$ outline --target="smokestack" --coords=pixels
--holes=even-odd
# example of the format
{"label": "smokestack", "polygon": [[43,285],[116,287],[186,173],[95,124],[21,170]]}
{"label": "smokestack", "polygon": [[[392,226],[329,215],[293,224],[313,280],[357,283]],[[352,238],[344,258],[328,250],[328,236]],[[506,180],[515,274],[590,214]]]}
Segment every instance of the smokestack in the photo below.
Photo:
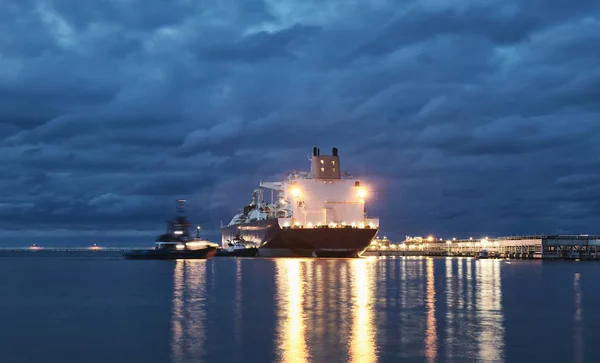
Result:
{"label": "smokestack", "polygon": [[320,148],[317,148],[317,156],[320,156]]}
{"label": "smokestack", "polygon": [[338,149],[334,147],[332,151],[332,155],[334,156],[338,156]]}
{"label": "smokestack", "polygon": [[317,147],[313,147],[313,156],[317,156]]}

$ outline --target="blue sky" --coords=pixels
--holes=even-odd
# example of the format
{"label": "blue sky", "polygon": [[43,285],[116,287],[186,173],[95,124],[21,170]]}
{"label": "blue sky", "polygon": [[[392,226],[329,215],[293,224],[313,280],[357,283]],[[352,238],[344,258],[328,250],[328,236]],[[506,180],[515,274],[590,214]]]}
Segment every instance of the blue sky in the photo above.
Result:
{"label": "blue sky", "polygon": [[0,224],[4,238],[36,236],[105,236],[150,235],[164,228],[164,220],[173,214],[176,198],[187,198],[190,217],[216,239],[220,222],[227,223],[238,208],[247,203],[258,181],[280,179],[290,170],[308,168],[306,156],[314,145],[325,151],[339,147],[342,167],[372,187],[369,213],[380,216],[382,233],[394,238],[432,233],[445,236],[500,235],[523,233],[598,232],[600,209],[600,2],[587,0],[473,1],[268,1],[106,0],[102,1],[20,0],[0,4]]}

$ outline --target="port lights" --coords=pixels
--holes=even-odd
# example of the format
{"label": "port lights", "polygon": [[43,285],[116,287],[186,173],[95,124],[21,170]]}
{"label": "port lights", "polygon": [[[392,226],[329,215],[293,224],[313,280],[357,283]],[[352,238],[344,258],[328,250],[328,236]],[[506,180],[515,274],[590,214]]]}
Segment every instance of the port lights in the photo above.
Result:
{"label": "port lights", "polygon": [[365,226],[365,224],[361,222],[359,225],[359,228],[363,229]]}
{"label": "port lights", "polygon": [[308,227],[311,228],[313,227],[313,224],[310,222],[308,222]]}
{"label": "port lights", "polygon": [[433,240],[433,237],[431,236],[429,236],[427,240],[430,242],[434,241]]}
{"label": "port lights", "polygon": [[335,228],[336,227],[335,223],[331,222],[329,225],[330,228]]}
{"label": "port lights", "polygon": [[291,193],[294,198],[296,198],[300,196],[300,190],[297,188],[292,188]]}
{"label": "port lights", "polygon": [[185,247],[185,245],[181,244],[177,244],[176,247],[177,250],[183,250]]}
{"label": "port lights", "polygon": [[361,187],[360,189],[359,187],[357,194],[359,198],[364,199],[366,197],[367,193],[365,189]]}

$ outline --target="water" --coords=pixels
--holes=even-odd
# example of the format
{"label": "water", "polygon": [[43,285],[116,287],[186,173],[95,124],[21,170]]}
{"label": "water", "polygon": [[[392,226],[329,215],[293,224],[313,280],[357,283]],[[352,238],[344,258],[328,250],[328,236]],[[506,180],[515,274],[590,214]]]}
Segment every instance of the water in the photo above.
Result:
{"label": "water", "polygon": [[369,258],[346,260],[280,259],[240,259],[218,258],[208,261],[129,261],[109,253],[42,254],[25,252],[0,258],[0,361],[5,362],[376,362],[468,362],[472,361],[547,362],[598,362],[600,355],[595,345],[600,334],[600,263],[552,262],[427,258]]}

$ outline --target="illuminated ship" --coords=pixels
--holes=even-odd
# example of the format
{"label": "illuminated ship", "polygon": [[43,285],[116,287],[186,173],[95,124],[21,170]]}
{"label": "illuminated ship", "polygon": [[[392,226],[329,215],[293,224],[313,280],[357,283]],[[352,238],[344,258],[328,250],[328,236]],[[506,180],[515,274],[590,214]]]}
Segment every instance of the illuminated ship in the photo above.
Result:
{"label": "illuminated ship", "polygon": [[[227,248],[229,242],[240,236],[246,241],[253,242],[259,246],[258,256],[277,257],[359,257],[369,245],[379,229],[379,219],[366,217],[365,206],[366,188],[348,174],[342,176],[337,148],[333,148],[332,155],[320,155],[320,150],[314,146],[311,161],[311,172],[292,172],[283,182],[260,182],[259,188],[254,190],[251,203],[243,208],[242,212],[235,215],[229,224],[221,228],[222,236],[222,247]],[[263,198],[265,189],[271,191],[271,203],[265,203]]]}
{"label": "illuminated ship", "polygon": [[200,226],[196,227],[196,237],[192,236],[192,225],[187,218],[184,211],[185,200],[177,200],[179,214],[172,220],[167,222],[167,231],[156,238],[154,249],[148,249],[134,250],[123,254],[126,259],[210,259],[217,253],[218,245],[200,237]]}

